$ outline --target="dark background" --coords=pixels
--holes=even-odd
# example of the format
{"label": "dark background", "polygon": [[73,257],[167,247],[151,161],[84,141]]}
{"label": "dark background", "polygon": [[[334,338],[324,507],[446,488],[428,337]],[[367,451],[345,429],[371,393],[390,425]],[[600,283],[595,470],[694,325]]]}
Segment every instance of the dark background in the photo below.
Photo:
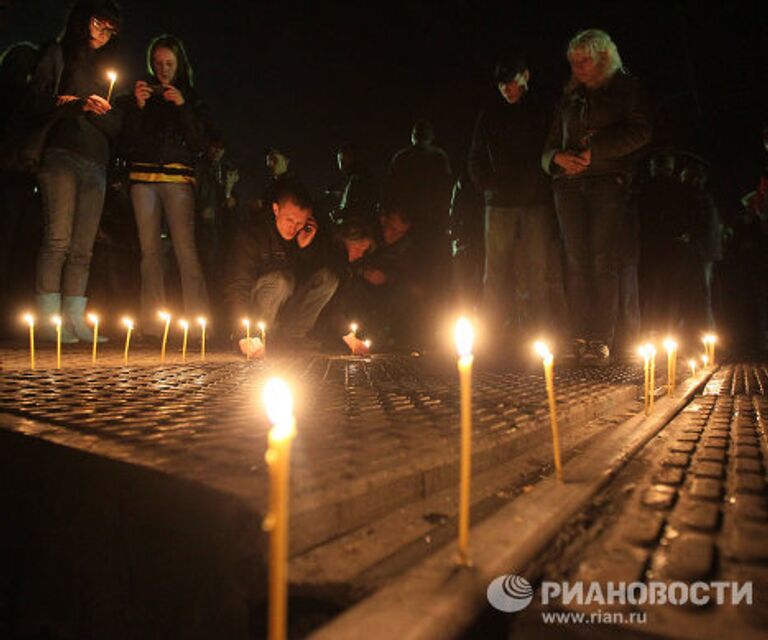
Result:
{"label": "dark background", "polygon": [[[615,40],[626,66],[646,83],[657,111],[656,145],[674,144],[701,154],[714,164],[714,186],[726,205],[752,187],[762,161],[759,129],[768,119],[767,2],[616,1],[612,2],[493,1],[391,2],[282,2],[231,0],[212,2],[124,0],[125,18],[117,92],[129,91],[142,70],[146,43],[158,33],[172,32],[184,40],[197,76],[197,86],[223,130],[237,163],[251,179],[262,174],[263,148],[271,144],[286,151],[314,189],[336,180],[335,150],[340,142],[354,141],[366,148],[371,164],[380,176],[393,152],[408,143],[411,122],[418,116],[430,117],[436,125],[438,143],[448,151],[455,170],[462,168],[475,115],[484,101],[498,99],[489,76],[496,57],[508,45],[521,45],[531,52],[534,85],[555,97],[568,74],[564,51],[568,40],[579,28],[605,28]],[[22,39],[41,43],[59,33],[69,2],[61,0],[1,0],[0,49]]]}

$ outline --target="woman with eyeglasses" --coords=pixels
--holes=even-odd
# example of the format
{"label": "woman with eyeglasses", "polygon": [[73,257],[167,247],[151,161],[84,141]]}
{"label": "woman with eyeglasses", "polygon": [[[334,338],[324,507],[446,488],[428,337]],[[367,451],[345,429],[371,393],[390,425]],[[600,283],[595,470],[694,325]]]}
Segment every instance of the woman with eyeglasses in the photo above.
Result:
{"label": "woman with eyeglasses", "polygon": [[123,131],[124,151],[129,161],[130,194],[138,230],[141,249],[141,316],[144,336],[159,336],[158,310],[165,307],[161,227],[164,217],[167,222],[180,273],[184,307],[187,318],[206,313],[208,302],[206,285],[195,241],[195,167],[208,142],[210,130],[203,105],[193,87],[193,72],[181,40],[171,35],[162,35],[152,40],[147,51],[147,78],[136,83],[131,107],[127,110]]}
{"label": "woman with eyeglasses", "polygon": [[106,179],[106,167],[110,159],[112,142],[119,132],[121,122],[106,99],[110,81],[107,76],[122,20],[122,8],[113,0],[80,0],[71,9],[62,35],[43,49],[29,82],[29,110],[47,131],[42,149],[37,177],[42,197],[44,224],[44,237],[38,256],[36,279],[36,296],[42,338],[52,339],[56,336],[49,321],[52,315],[62,313],[62,342],[89,341],[93,339],[92,330],[84,320],[91,255],[103,208]]}

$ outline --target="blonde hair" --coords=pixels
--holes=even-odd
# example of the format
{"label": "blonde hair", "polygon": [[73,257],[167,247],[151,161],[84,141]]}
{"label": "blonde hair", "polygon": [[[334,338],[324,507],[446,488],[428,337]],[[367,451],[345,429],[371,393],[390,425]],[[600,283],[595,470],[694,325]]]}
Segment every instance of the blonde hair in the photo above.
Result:
{"label": "blonde hair", "polygon": [[596,61],[600,58],[601,54],[605,54],[606,63],[604,80],[611,78],[618,71],[623,69],[623,64],[616,45],[608,34],[604,31],[597,29],[589,29],[578,32],[570,41],[567,50],[567,56],[569,60],[575,51],[582,51],[587,53]]}

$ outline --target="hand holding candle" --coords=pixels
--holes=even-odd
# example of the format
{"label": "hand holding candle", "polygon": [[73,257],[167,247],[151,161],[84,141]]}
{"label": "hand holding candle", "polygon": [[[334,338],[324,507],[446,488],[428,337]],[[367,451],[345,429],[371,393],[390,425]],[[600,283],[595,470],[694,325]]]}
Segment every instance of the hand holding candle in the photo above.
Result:
{"label": "hand holding candle", "polygon": [[562,481],[562,468],[560,450],[558,421],[557,423],[556,401],[554,389],[553,360],[553,355],[547,344],[541,341],[537,341],[534,345],[534,349],[541,358],[543,363],[551,426],[553,442],[554,460],[557,480]]}
{"label": "hand holding candle", "polygon": [[124,357],[123,362],[126,367],[128,365],[129,353],[131,334],[134,327],[133,320],[127,317],[122,318],[122,323],[126,328],[126,337],[124,351]]}
{"label": "hand holding candle", "polygon": [[269,569],[269,602],[268,627],[270,640],[281,640],[286,637],[287,625],[287,595],[288,579],[290,463],[291,443],[296,433],[292,396],[288,385],[280,379],[270,379],[264,389],[263,398],[272,427],[268,437],[269,446],[266,456],[270,477],[268,513],[263,526],[270,534]]}
{"label": "hand holding candle", "polygon": [[458,551],[460,564],[467,566],[471,564],[469,553],[469,536],[471,485],[472,427],[471,402],[471,383],[473,356],[472,351],[474,335],[472,325],[466,318],[462,317],[457,321],[455,329],[455,339],[458,355],[458,365],[460,388],[460,415],[461,437],[458,538]]}
{"label": "hand holding candle", "polygon": [[96,365],[97,356],[98,334],[99,321],[99,317],[94,313],[89,313],[87,317],[89,321],[94,325],[93,334],[92,357],[92,364]]}
{"label": "hand holding candle", "polygon": [[170,313],[164,311],[160,311],[158,315],[165,323],[161,349],[161,363],[165,364],[167,343],[170,325],[171,321],[171,317]]}

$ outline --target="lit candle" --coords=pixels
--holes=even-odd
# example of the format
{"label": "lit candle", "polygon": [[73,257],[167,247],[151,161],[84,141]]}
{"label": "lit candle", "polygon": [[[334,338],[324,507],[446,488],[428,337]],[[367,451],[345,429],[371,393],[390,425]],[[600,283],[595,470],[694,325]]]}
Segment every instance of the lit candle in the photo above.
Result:
{"label": "lit candle", "polygon": [[198,323],[201,327],[201,360],[205,361],[206,357],[206,319],[203,317],[198,317],[197,320]]}
{"label": "lit candle", "polygon": [[537,341],[534,345],[534,349],[542,359],[544,369],[546,389],[547,393],[553,442],[554,460],[557,480],[562,481],[562,470],[559,437],[559,432],[556,409],[556,401],[554,389],[553,364],[553,355],[545,342]]}
{"label": "lit candle", "polygon": [[158,315],[165,323],[163,336],[161,350],[161,363],[165,364],[167,343],[171,319],[171,315],[167,312],[161,310]]}
{"label": "lit candle", "polygon": [[110,81],[110,84],[106,99],[108,103],[110,101],[114,86],[117,78],[117,74],[112,70],[109,70],[106,75]]}
{"label": "lit candle", "polygon": [[701,357],[704,368],[708,366],[710,361],[708,355],[707,356],[706,354]]}
{"label": "lit candle", "polygon": [[189,324],[186,320],[182,319],[179,323],[183,330],[182,360],[182,362],[186,362],[186,357],[188,338]]}
{"label": "lit candle", "polygon": [[264,356],[266,356],[266,326],[265,322],[261,321],[257,324],[261,334]]}
{"label": "lit candle", "polygon": [[458,320],[455,329],[455,338],[458,355],[458,367],[460,386],[460,411],[461,433],[460,472],[458,539],[458,546],[459,562],[464,565],[470,565],[469,548],[470,502],[472,434],[471,392],[473,329],[471,323],[463,317]]}
{"label": "lit candle", "polygon": [[129,353],[131,334],[134,327],[133,320],[125,316],[122,320],[123,325],[126,327],[126,335],[124,351],[124,365],[127,366],[128,365]]}
{"label": "lit candle", "polygon": [[673,339],[667,338],[664,342],[664,346],[667,352],[667,362],[668,366],[667,377],[667,385],[668,395],[672,395],[674,393],[676,380],[676,371],[677,351],[678,345]]}
{"label": "lit candle", "polygon": [[52,323],[56,326],[57,341],[56,346],[56,357],[57,369],[61,369],[61,342],[62,322],[62,318],[58,315],[54,315],[51,319]]}
{"label": "lit candle", "polygon": [[649,389],[649,408],[648,412],[649,414],[653,412],[655,399],[655,372],[656,350],[653,345],[648,345],[648,347],[650,358],[650,366]]}
{"label": "lit candle", "polygon": [[707,334],[702,339],[704,343],[705,347],[705,351],[708,358],[709,363],[714,366],[715,364],[715,350],[716,336],[712,334]]}
{"label": "lit candle", "polygon": [[33,315],[28,313],[23,316],[24,321],[28,324],[29,330],[29,338],[30,360],[30,368],[34,370],[35,368],[35,344],[34,329],[35,319]]}
{"label": "lit candle", "polygon": [[370,349],[372,343],[370,339],[367,339],[362,342],[367,350],[371,350]]}
{"label": "lit candle", "polygon": [[688,362],[690,369],[692,378],[693,377],[695,377],[696,373],[697,363],[695,359],[690,359]]}
{"label": "lit candle", "polygon": [[287,625],[287,593],[288,579],[290,462],[291,444],[296,432],[291,391],[286,383],[279,379],[270,379],[264,389],[263,398],[269,419],[272,425],[268,438],[269,446],[266,456],[270,478],[268,513],[264,521],[264,529],[270,533],[269,573],[269,603],[268,626],[270,640],[281,640],[286,637]]}
{"label": "lit candle", "polygon": [[350,324],[350,330],[353,335],[353,337],[357,337],[358,325],[356,322],[354,322]]}
{"label": "lit candle", "polygon": [[242,320],[242,324],[245,326],[246,334],[246,359],[249,360],[250,358],[250,320],[246,318]]}
{"label": "lit candle", "polygon": [[97,355],[98,336],[99,318],[95,313],[89,313],[87,317],[90,322],[92,323],[94,328],[93,333],[92,358],[92,364],[96,365]]}
{"label": "lit candle", "polygon": [[644,414],[648,416],[649,410],[649,397],[650,375],[650,359],[649,344],[642,344],[638,350],[639,354],[643,357],[644,363]]}

